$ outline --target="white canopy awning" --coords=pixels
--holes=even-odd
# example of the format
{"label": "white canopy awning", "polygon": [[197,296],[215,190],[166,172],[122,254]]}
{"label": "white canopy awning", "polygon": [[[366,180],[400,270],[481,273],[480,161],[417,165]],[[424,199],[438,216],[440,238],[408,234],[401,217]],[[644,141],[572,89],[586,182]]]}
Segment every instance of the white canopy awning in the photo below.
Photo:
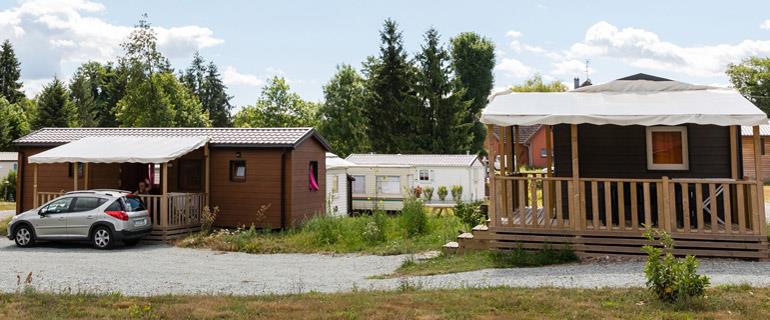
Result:
{"label": "white canopy awning", "polygon": [[29,163],[67,163],[71,162],[96,163],[164,163],[182,156],[205,145],[209,141],[209,137],[194,137],[144,136],[99,136],[83,138],[54,148],[29,157]]}
{"label": "white canopy awning", "polygon": [[616,80],[603,85],[581,88],[573,91],[556,93],[504,93],[493,96],[488,105],[482,112],[481,122],[500,126],[545,124],[546,125],[587,123],[591,124],[638,125],[648,126],[661,125],[676,125],[685,123],[706,124],[725,126],[732,125],[745,125],[750,126],[768,124],[767,115],[734,90],[692,85],[674,81]]}

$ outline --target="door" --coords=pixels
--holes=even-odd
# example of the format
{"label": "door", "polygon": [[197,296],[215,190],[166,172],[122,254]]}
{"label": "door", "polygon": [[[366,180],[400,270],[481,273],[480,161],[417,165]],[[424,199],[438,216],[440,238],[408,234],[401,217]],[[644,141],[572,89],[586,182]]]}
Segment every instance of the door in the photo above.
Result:
{"label": "door", "polygon": [[107,201],[107,199],[96,197],[90,197],[83,196],[79,197],[76,197],[69,213],[65,213],[67,224],[67,234],[71,237],[77,237],[86,238],[88,237],[91,224],[97,219],[100,212],[99,208]]}
{"label": "door", "polygon": [[66,237],[66,225],[67,227],[66,215],[69,211],[74,198],[72,197],[58,199],[46,205],[40,209],[39,214],[36,218],[31,220],[35,229],[36,236],[41,238],[60,237]]}

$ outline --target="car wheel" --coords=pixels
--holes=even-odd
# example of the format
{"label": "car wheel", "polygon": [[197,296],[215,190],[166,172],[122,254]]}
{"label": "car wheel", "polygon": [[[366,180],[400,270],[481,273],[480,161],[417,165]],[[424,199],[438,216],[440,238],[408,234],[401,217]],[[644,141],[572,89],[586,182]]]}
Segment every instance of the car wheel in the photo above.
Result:
{"label": "car wheel", "polygon": [[109,228],[102,226],[98,226],[94,231],[92,237],[92,242],[94,246],[98,249],[108,249],[112,246],[113,238],[112,233]]}
{"label": "car wheel", "polygon": [[136,238],[138,239],[132,239],[124,240],[123,243],[127,246],[132,247],[137,245],[140,241],[140,239]]}
{"label": "car wheel", "polygon": [[28,247],[34,244],[35,238],[34,240],[34,235],[30,227],[26,225],[21,225],[15,229],[14,237],[16,245],[20,247]]}

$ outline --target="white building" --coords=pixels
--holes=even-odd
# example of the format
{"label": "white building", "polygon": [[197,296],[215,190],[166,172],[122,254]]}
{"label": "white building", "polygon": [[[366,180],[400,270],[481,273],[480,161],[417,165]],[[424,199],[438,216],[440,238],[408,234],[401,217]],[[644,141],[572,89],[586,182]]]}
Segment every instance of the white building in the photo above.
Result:
{"label": "white building", "polygon": [[0,180],[6,177],[10,171],[17,171],[18,152],[0,152]]}
{"label": "white building", "polygon": [[338,216],[344,216],[349,214],[350,210],[350,186],[347,172],[349,167],[353,166],[352,163],[331,153],[326,153],[326,198],[328,211],[331,215]]}
{"label": "white building", "polygon": [[[438,188],[443,186],[450,190],[452,186],[457,185],[462,186],[462,201],[472,201],[485,199],[485,167],[478,157],[474,155],[413,155],[391,154],[352,154],[346,159],[355,165],[348,168],[348,174],[355,180],[351,182],[353,210],[371,210],[375,208],[385,210],[401,210],[402,202],[406,194],[417,186],[434,188],[433,197],[430,202],[439,203]],[[454,203],[458,199],[452,199],[451,190],[443,202],[448,203]]]}

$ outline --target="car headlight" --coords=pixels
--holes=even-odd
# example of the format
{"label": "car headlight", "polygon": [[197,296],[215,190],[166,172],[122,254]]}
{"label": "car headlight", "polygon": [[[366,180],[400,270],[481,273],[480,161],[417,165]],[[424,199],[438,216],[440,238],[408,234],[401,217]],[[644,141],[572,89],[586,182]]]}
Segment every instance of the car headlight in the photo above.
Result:
{"label": "car headlight", "polygon": [[12,221],[18,219],[19,215],[14,215],[11,219]]}

